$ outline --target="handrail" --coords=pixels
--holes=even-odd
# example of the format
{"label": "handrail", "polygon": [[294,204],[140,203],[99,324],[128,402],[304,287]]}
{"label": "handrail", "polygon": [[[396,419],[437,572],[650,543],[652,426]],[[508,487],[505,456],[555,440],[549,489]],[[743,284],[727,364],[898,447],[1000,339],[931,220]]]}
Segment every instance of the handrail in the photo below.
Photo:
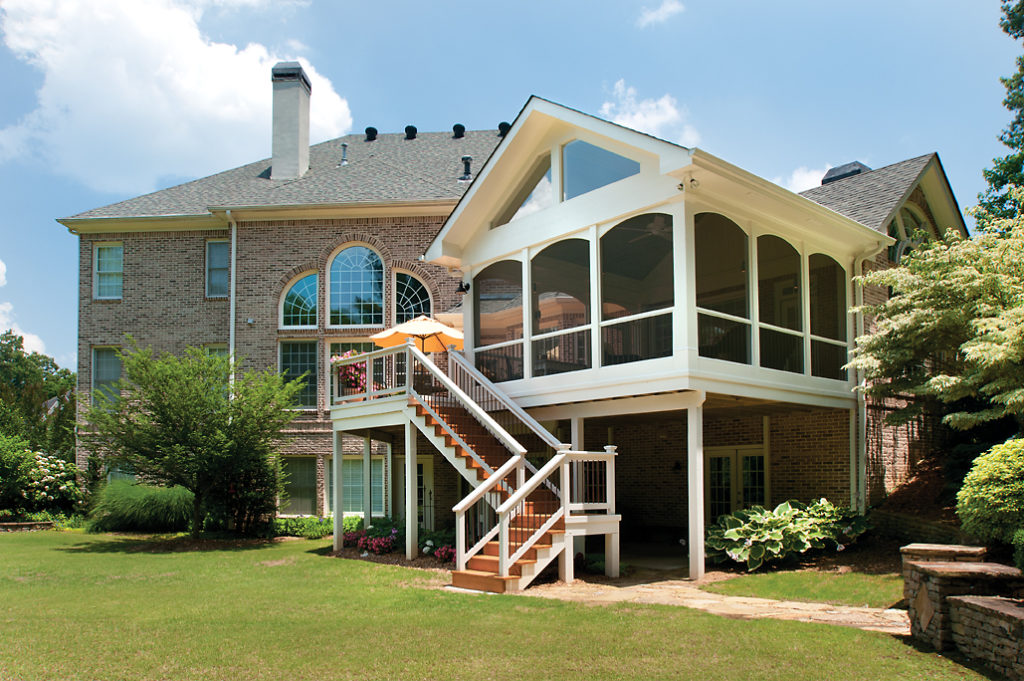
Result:
{"label": "handrail", "polygon": [[406,347],[417,360],[427,368],[442,385],[458,399],[467,410],[471,413],[489,430],[514,454],[524,455],[528,452],[524,447],[460,388],[423,353],[410,343]]}
{"label": "handrail", "polygon": [[409,393],[418,399],[419,404],[426,410],[428,414],[440,424],[459,447],[466,451],[471,458],[489,475],[493,475],[495,471],[455,430],[451,428],[430,404],[429,401],[425,399],[413,389],[409,388]]}
{"label": "handrail", "polygon": [[489,392],[492,396],[506,407],[510,412],[514,414],[540,438],[547,444],[556,450],[563,444],[553,435],[517,404],[511,400],[501,391],[496,388],[495,384],[474,366],[461,353],[449,351],[448,355],[449,361],[453,361],[466,371]]}
{"label": "handrail", "polygon": [[405,345],[399,345],[361,353],[339,359],[331,362],[332,366],[337,366],[358,363],[384,356],[404,351]]}
{"label": "handrail", "polygon": [[508,513],[517,505],[525,500],[526,496],[534,490],[557,469],[567,457],[567,453],[563,449],[551,459],[507,500],[496,510],[499,515],[504,515]]}
{"label": "handrail", "polygon": [[510,459],[496,471],[495,471],[481,484],[472,491],[467,496],[454,506],[452,510],[456,513],[461,513],[467,510],[494,487],[495,487],[525,459],[522,455],[516,455]]}

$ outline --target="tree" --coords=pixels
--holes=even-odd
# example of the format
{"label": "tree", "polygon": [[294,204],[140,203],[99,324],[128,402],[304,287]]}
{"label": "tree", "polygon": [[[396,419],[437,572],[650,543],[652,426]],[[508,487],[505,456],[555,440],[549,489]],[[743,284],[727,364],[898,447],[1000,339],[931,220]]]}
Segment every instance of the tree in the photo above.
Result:
{"label": "tree", "polygon": [[269,371],[248,371],[232,382],[228,379],[233,368],[230,359],[189,347],[181,357],[163,353],[158,356],[149,348],[139,348],[131,338],[129,348],[121,353],[123,377],[113,395],[97,395],[97,403],[89,410],[83,436],[89,445],[109,461],[134,471],[144,479],[157,484],[183,487],[194,493],[192,535],[200,534],[206,512],[216,510],[236,521],[236,529],[247,532],[258,520],[273,516],[282,481],[278,448],[283,428],[296,416],[291,408],[302,385]]}
{"label": "tree", "polygon": [[[1008,93],[1003,103],[1013,116],[1009,125],[1000,136],[1000,141],[1012,151],[1007,155],[993,160],[993,168],[982,171],[989,187],[979,195],[979,201],[989,214],[998,218],[1010,218],[1020,210],[1021,206],[1009,191],[1010,186],[1024,186],[1024,55],[1017,58],[1017,71],[1012,76],[1000,79]],[[1013,39],[1024,39],[1024,0],[1002,2],[1003,17],[1000,21],[1000,28]]]}
{"label": "tree", "polygon": [[70,461],[74,455],[75,374],[69,370],[60,368],[51,357],[38,353],[25,353],[23,338],[9,330],[0,334],[0,433],[22,437],[27,440],[32,448],[42,450]]}
{"label": "tree", "polygon": [[[868,382],[865,393],[878,397],[909,396],[917,399],[892,415],[891,422],[907,421],[931,403],[945,409],[944,422],[955,430],[967,430],[1003,419],[1014,419],[1017,431],[1024,434],[1024,220],[1019,213],[1012,219],[998,219],[982,210],[980,217],[989,227],[966,239],[950,229],[942,240],[926,241],[906,257],[900,266],[860,277],[860,285],[891,286],[892,294],[886,302],[860,310],[875,317],[876,331],[859,339],[851,365],[863,371]],[[1024,191],[1012,187],[1011,200],[1024,206]]]}

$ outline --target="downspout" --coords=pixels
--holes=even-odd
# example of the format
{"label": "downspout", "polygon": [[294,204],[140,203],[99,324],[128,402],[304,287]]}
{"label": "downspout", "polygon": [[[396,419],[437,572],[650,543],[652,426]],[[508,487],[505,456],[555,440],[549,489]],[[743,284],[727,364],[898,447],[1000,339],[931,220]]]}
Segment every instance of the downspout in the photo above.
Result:
{"label": "downspout", "polygon": [[[851,464],[856,468],[857,478],[857,493],[856,506],[858,513],[866,513],[867,498],[866,487],[867,448],[866,399],[862,389],[867,385],[862,370],[856,369],[854,379],[857,386],[857,419],[855,461]],[[879,243],[870,249],[858,255],[854,261],[855,274],[862,277],[864,273],[864,263],[872,259],[886,247],[885,243]],[[865,335],[865,322],[863,312],[858,311],[855,318],[856,334],[855,339]],[[854,298],[855,306],[859,308],[864,305],[863,285],[854,284]]]}
{"label": "downspout", "polygon": [[[233,364],[235,357],[236,335],[236,271],[237,259],[236,255],[237,247],[237,224],[232,215],[230,208],[225,212],[230,226],[230,269],[229,292],[229,357]],[[235,372],[232,371],[229,378],[231,385],[235,380]]]}

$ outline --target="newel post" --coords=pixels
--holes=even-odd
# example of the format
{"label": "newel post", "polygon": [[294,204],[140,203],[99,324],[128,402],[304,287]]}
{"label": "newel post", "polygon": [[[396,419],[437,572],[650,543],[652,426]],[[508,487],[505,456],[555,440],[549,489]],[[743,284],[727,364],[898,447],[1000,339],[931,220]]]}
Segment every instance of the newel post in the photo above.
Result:
{"label": "newel post", "polygon": [[615,458],[617,455],[617,446],[613,445],[608,445],[603,448],[607,454],[611,455],[606,464],[606,501],[608,509],[608,514],[615,514]]}

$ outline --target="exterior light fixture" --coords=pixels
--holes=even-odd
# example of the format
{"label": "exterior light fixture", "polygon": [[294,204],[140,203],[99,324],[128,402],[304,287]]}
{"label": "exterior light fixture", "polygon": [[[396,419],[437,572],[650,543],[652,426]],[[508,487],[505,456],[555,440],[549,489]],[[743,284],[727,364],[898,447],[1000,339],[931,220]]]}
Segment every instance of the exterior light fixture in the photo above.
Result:
{"label": "exterior light fixture", "polygon": [[471,287],[469,282],[460,282],[456,290],[456,292],[461,294],[465,294],[469,292]]}

